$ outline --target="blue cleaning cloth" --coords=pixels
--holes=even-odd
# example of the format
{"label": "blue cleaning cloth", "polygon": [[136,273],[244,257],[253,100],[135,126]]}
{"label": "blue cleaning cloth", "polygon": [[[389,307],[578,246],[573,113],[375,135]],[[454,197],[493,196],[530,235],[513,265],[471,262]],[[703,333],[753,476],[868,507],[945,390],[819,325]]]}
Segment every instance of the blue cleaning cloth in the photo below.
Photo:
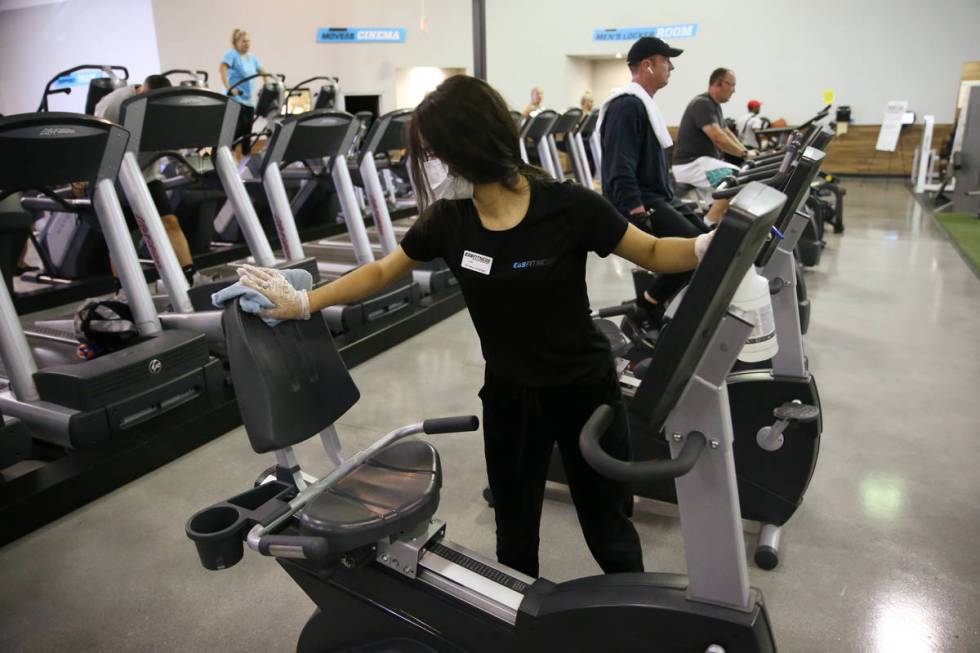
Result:
{"label": "blue cleaning cloth", "polygon": [[[218,308],[223,308],[225,304],[237,298],[241,298],[239,305],[244,312],[258,315],[264,309],[275,308],[274,304],[262,294],[244,285],[240,281],[212,294],[212,304]],[[301,269],[280,270],[283,275],[296,290],[312,290],[312,276],[307,270]],[[269,326],[273,327],[279,324],[281,320],[265,317],[262,320]]]}

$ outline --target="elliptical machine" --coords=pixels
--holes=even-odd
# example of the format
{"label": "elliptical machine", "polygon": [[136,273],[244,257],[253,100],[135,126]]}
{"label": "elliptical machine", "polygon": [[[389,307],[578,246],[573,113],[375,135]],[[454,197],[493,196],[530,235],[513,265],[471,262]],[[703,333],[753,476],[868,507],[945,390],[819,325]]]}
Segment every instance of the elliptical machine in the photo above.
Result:
{"label": "elliptical machine", "polygon": [[634,463],[610,459],[597,444],[609,424],[612,408],[601,405],[583,429],[581,443],[585,459],[604,474],[624,480],[676,479],[689,575],[626,573],[584,578],[562,583],[530,578],[444,539],[447,526],[435,518],[442,473],[438,452],[427,442],[401,440],[415,434],[476,430],[476,417],[428,420],[396,429],[310,485],[302,475],[291,448],[336,421],[360,396],[340,361],[323,320],[288,322],[273,329],[230,306],[225,315],[231,370],[250,443],[256,452],[275,451],[278,463],[274,479],[261,478],[255,488],[197,513],[185,525],[206,569],[224,569],[239,562],[244,543],[261,554],[275,557],[318,606],[298,639],[298,651],[479,652],[565,650],[622,653],[638,650],[775,653],[776,646],[761,592],[749,587],[736,491],[725,375],[754,325],[730,305],[736,289],[763,246],[786,196],[757,182],[744,187],[731,206],[690,285],[640,387],[630,410],[656,434],[664,424],[674,459],[669,461]]}

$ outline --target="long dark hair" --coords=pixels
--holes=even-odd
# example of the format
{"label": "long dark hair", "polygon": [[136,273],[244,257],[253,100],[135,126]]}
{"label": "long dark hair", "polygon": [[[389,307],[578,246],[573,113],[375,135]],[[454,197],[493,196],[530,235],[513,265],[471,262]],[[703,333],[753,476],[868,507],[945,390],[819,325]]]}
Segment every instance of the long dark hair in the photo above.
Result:
{"label": "long dark hair", "polygon": [[544,171],[524,163],[520,155],[517,126],[500,94],[483,80],[465,75],[455,75],[445,80],[418,105],[407,128],[407,144],[420,212],[433,201],[423,164],[429,156],[435,156],[448,166],[451,174],[460,176],[473,183],[497,182],[512,190],[518,189],[519,174],[534,177],[545,177]]}

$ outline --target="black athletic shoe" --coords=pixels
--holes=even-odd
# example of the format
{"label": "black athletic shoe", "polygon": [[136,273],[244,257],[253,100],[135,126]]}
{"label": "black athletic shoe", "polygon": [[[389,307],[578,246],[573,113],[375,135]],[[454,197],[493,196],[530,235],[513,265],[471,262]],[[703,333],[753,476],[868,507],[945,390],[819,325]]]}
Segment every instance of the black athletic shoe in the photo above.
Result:
{"label": "black athletic shoe", "polygon": [[621,328],[625,336],[636,345],[642,345],[652,348],[659,336],[659,332],[663,325],[664,314],[662,309],[652,311],[648,309],[638,308],[623,317]]}

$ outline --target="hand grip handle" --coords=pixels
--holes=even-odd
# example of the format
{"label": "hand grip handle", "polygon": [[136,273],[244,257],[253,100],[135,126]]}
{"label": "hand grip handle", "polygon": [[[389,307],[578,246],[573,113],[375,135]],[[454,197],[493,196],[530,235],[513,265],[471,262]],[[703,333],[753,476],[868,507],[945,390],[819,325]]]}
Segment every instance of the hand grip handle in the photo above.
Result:
{"label": "hand grip handle", "polygon": [[603,318],[612,317],[620,315],[624,315],[636,309],[636,303],[631,301],[619,305],[603,308],[596,310],[594,316],[596,317]]}
{"label": "hand grip handle", "polygon": [[261,554],[274,557],[304,559],[317,564],[323,564],[327,561],[329,550],[326,542],[323,538],[303,536],[283,535],[264,535],[259,541],[258,549]]}
{"label": "hand grip handle", "polygon": [[625,461],[612,457],[601,448],[600,440],[613,422],[615,415],[613,408],[608,405],[602,405],[596,409],[583,428],[580,435],[579,446],[585,460],[599,473],[611,479],[626,482],[649,482],[673,479],[682,476],[691,470],[706,447],[706,439],[703,433],[694,431],[689,434],[678,456],[672,460],[633,462]]}
{"label": "hand grip handle", "polygon": [[454,433],[474,431],[479,428],[479,419],[473,415],[459,416],[427,419],[423,421],[423,432],[427,434]]}

